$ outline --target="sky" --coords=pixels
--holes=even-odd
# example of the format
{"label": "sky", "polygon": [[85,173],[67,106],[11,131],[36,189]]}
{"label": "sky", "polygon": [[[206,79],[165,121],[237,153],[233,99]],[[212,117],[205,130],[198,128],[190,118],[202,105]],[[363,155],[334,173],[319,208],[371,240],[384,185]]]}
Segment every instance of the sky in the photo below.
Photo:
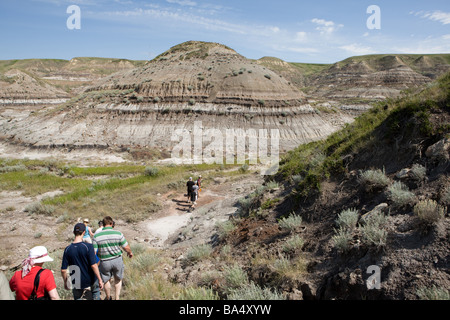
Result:
{"label": "sky", "polygon": [[[311,0],[305,1],[279,0],[119,0],[0,0],[0,60],[37,58],[60,59],[68,60],[75,57],[102,57],[138,60],[149,60],[177,44],[191,40],[217,42],[228,46],[249,59],[258,59],[265,56],[273,56],[289,62],[318,63],[335,63],[354,55],[407,53],[416,54],[450,53],[450,1],[446,0],[387,0],[348,0],[340,1]],[[79,12],[70,9],[75,5]]]}

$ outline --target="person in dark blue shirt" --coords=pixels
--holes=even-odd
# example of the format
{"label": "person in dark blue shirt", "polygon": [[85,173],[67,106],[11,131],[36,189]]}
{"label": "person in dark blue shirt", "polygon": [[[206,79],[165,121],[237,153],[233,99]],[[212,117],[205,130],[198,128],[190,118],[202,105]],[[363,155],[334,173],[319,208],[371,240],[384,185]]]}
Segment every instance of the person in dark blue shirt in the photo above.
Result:
{"label": "person in dark blue shirt", "polygon": [[[100,275],[98,267],[98,258],[95,253],[93,245],[82,241],[84,235],[86,231],[86,226],[82,223],[75,224],[74,231],[75,239],[72,244],[71,244],[65,248],[62,261],[61,272],[66,290],[70,290],[69,281],[71,284],[74,300],[80,300],[83,296],[89,287],[94,300],[100,300],[100,292],[103,287],[103,282]],[[68,273],[68,269],[70,270],[70,274]]]}

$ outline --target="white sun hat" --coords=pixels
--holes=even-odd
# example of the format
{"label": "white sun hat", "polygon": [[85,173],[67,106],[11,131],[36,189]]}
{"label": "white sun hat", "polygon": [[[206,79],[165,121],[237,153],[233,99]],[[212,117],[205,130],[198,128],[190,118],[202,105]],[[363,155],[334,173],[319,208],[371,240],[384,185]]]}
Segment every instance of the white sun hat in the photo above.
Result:
{"label": "white sun hat", "polygon": [[35,264],[40,263],[49,262],[53,261],[53,257],[52,259],[48,254],[46,247],[42,246],[36,246],[29,251],[29,255],[28,258],[24,259],[22,262],[22,278],[26,276],[31,270],[34,265]]}
{"label": "white sun hat", "polygon": [[47,248],[43,246],[36,246],[29,251],[29,258],[33,259],[33,262],[36,263],[50,262],[54,260],[54,259],[49,256],[48,253]]}

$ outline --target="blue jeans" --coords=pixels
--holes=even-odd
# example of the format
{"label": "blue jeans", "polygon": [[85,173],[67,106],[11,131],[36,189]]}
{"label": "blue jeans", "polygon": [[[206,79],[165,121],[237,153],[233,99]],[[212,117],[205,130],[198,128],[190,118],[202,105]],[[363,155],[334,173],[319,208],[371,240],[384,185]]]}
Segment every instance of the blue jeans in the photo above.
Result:
{"label": "blue jeans", "polygon": [[[91,285],[90,290],[91,288],[92,298],[94,300],[100,300],[100,289],[98,279],[96,279],[94,283]],[[73,297],[74,295],[74,300],[81,300],[86,289],[72,289]]]}

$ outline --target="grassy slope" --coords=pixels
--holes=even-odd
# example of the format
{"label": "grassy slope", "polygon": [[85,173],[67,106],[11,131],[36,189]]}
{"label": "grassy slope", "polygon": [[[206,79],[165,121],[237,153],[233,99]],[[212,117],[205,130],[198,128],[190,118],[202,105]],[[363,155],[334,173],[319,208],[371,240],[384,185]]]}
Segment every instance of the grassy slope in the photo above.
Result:
{"label": "grassy slope", "polygon": [[[435,136],[441,136],[449,133],[448,125],[437,128],[431,127],[429,120],[430,111],[434,109],[449,110],[450,104],[450,73],[447,73],[436,82],[428,87],[418,94],[395,101],[383,102],[358,118],[351,124],[330,136],[326,140],[303,145],[288,153],[281,161],[280,169],[277,176],[278,180],[287,180],[297,177],[296,181],[300,181],[297,186],[297,191],[303,196],[308,196],[311,192],[320,191],[321,181],[335,173],[340,173],[344,171],[344,158],[349,155],[356,155],[363,150],[368,151],[379,138],[391,140],[398,134],[400,129],[407,119],[415,118],[415,129],[419,129],[421,135],[425,138]],[[365,165],[370,166],[370,162]]]}

